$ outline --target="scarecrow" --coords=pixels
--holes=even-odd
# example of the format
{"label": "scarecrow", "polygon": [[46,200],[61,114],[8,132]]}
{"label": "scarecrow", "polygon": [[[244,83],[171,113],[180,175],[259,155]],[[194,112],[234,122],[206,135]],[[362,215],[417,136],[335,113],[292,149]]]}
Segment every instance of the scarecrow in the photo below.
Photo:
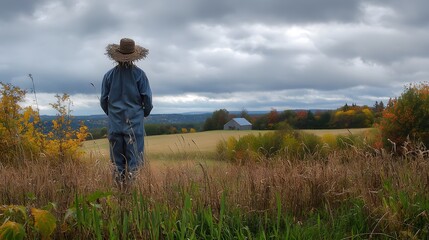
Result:
{"label": "scarecrow", "polygon": [[106,48],[106,55],[117,63],[116,66],[109,70],[104,76],[102,84],[100,103],[101,107],[108,117],[108,137],[110,145],[110,157],[115,166],[115,179],[117,183],[122,185],[134,175],[138,168],[143,165],[144,139],[144,117],[148,117],[152,109],[152,94],[148,79],[144,71],[133,63],[144,58],[149,54],[147,49],[135,44],[134,40],[127,38],[120,39],[120,44],[109,44]]}

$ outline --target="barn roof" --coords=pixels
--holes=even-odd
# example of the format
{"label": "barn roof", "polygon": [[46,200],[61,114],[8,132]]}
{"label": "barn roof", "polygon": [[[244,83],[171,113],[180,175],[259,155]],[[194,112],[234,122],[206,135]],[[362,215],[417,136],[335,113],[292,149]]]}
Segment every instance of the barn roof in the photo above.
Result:
{"label": "barn roof", "polygon": [[249,125],[253,125],[244,118],[234,118],[231,120],[233,120],[239,124],[239,125],[244,126]]}

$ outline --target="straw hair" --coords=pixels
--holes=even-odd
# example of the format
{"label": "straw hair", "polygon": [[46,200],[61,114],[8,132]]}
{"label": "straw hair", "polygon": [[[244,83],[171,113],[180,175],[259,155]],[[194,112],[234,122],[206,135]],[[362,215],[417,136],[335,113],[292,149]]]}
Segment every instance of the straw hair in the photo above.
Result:
{"label": "straw hair", "polygon": [[128,38],[124,38],[120,40],[120,44],[109,44],[106,48],[106,55],[111,59],[118,62],[131,62],[140,60],[146,58],[148,54],[149,50],[140,46],[135,44],[134,40]]}

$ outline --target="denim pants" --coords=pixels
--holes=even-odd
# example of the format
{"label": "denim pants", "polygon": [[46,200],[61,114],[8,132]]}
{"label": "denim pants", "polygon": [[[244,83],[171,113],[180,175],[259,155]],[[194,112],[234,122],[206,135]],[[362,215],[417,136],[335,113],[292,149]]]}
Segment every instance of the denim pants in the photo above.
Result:
{"label": "denim pants", "polygon": [[113,133],[109,134],[110,152],[111,161],[112,160],[116,167],[116,173],[120,176],[125,176],[126,173],[131,173],[136,172],[139,166],[143,165],[143,158],[144,138],[143,133],[138,132],[134,132],[129,134],[117,133]]}

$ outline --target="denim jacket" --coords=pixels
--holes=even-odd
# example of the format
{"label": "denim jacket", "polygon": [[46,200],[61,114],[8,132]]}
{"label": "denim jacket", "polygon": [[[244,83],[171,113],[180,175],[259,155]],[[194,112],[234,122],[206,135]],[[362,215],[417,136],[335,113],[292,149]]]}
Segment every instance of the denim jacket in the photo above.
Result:
{"label": "denim jacket", "polygon": [[143,124],[143,119],[149,115],[153,107],[152,102],[152,94],[148,79],[144,71],[135,65],[124,67],[118,65],[107,72],[104,76],[102,84],[100,103],[102,109],[109,116],[109,133],[118,133],[129,134],[133,127],[141,128],[135,125]]}

